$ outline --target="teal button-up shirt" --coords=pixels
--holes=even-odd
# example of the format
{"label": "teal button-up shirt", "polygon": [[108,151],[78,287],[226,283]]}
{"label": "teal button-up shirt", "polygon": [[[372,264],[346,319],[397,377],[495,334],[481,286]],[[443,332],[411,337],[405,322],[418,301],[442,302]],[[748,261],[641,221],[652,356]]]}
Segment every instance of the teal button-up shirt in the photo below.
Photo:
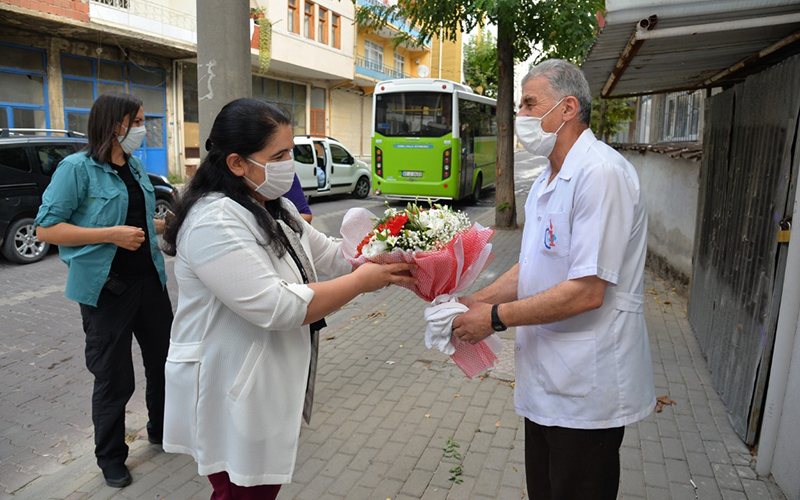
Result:
{"label": "teal button-up shirt", "polygon": [[[125,224],[128,207],[128,193],[124,182],[108,164],[96,162],[83,151],[67,157],[59,164],[45,193],[35,221],[35,226],[48,227],[64,222],[77,226],[92,228],[112,227]],[[112,243],[77,246],[59,246],[60,259],[69,266],[65,295],[68,299],[95,307],[118,247]],[[147,227],[152,258],[163,286],[166,282],[164,259],[160,251],[153,221],[155,210],[155,200],[154,189],[140,160],[132,156],[128,160],[135,178],[143,190],[145,202]]]}

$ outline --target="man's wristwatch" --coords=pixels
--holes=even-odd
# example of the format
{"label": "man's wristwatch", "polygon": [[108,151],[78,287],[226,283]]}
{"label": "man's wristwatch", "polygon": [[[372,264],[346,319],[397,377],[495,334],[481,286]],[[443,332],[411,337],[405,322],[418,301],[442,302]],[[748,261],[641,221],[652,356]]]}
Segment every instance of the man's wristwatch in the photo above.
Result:
{"label": "man's wristwatch", "polygon": [[498,310],[499,304],[492,305],[491,314],[491,324],[493,329],[497,332],[501,332],[507,330],[507,326],[501,321],[498,314]]}

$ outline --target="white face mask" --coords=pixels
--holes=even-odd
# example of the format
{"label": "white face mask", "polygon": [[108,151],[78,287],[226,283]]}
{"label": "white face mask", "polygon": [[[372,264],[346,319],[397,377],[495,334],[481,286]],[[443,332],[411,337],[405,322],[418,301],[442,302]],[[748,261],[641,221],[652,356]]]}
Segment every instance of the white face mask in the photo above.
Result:
{"label": "white face mask", "polygon": [[258,185],[254,182],[245,176],[244,177],[251,185],[255,186],[255,191],[270,200],[278,199],[289,191],[293,183],[295,174],[295,169],[294,160],[291,158],[287,160],[273,163],[261,164],[247,157],[248,161],[265,169],[265,179],[263,183]]}
{"label": "white face mask", "polygon": [[562,98],[559,102],[540,118],[536,117],[518,116],[516,119],[516,129],[517,135],[521,143],[526,150],[533,155],[547,157],[552,151],[555,145],[557,138],[557,134],[566,122],[562,122],[561,126],[553,133],[544,132],[541,125],[542,119],[555,109],[566,98]]}
{"label": "white face mask", "polygon": [[126,154],[130,154],[141,146],[142,143],[146,136],[147,131],[144,125],[139,127],[131,127],[127,137],[120,135],[117,137],[121,147]]}

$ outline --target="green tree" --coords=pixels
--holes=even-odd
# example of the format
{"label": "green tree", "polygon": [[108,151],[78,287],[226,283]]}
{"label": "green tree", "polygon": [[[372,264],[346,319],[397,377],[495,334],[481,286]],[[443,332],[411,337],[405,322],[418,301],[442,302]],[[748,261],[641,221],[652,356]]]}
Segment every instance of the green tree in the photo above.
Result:
{"label": "green tree", "polygon": [[446,39],[455,40],[458,31],[469,32],[478,25],[489,23],[497,25],[498,84],[497,101],[498,139],[497,143],[496,226],[505,228],[516,227],[516,209],[514,189],[513,152],[513,119],[514,59],[528,59],[535,47],[540,55],[537,60],[555,57],[576,61],[583,59],[592,42],[595,32],[595,13],[604,9],[604,0],[574,0],[568,3],[557,0],[413,0],[398,0],[394,5],[358,8],[356,23],[369,31],[380,29],[398,18],[410,19],[419,33],[418,39],[399,29],[395,42],[427,43],[433,35],[441,33]]}
{"label": "green tree", "polygon": [[475,92],[493,98],[497,98],[498,82],[497,44],[490,32],[486,31],[480,35],[472,36],[464,48],[464,77],[467,84],[472,87]]}
{"label": "green tree", "polygon": [[622,130],[624,124],[631,122],[635,116],[635,99],[631,98],[623,99],[602,99],[599,97],[595,97],[592,102],[592,107],[594,111],[592,114],[590,127],[599,138],[607,142],[609,137]]}

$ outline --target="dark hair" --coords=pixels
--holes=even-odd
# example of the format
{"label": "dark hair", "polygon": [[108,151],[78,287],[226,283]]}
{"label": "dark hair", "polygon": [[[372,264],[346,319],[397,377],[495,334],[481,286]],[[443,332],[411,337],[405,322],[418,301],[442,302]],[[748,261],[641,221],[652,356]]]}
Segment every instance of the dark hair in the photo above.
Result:
{"label": "dark hair", "polygon": [[209,193],[220,192],[247,209],[254,215],[270,246],[281,258],[289,245],[288,240],[276,223],[276,219],[281,219],[298,234],[302,234],[302,226],[283,206],[280,199],[272,200],[262,205],[250,195],[250,189],[241,178],[231,172],[225,159],[233,152],[245,158],[262,149],[273,140],[279,127],[292,125],[288,114],[278,107],[265,101],[251,98],[240,98],[225,105],[216,118],[206,145],[208,152],[185,191],[177,203],[174,211],[175,215],[167,224],[163,237],[165,253],[172,256],[176,254],[178,233],[193,205]]}
{"label": "dark hair", "polygon": [[124,137],[129,134],[133,121],[143,104],[141,100],[133,95],[120,92],[114,92],[100,95],[91,108],[88,120],[88,143],[85,148],[88,156],[101,163],[110,163],[112,155],[113,144],[118,141],[118,135],[115,128],[123,122],[125,118],[129,117],[129,124]]}

